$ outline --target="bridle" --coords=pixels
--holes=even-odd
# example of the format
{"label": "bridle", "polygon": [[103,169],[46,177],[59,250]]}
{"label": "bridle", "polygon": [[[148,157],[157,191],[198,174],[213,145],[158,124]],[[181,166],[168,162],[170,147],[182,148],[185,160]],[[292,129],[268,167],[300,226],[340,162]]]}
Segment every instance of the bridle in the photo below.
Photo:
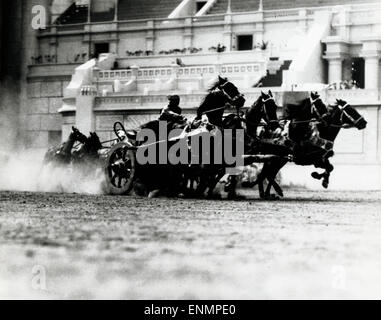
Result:
{"label": "bridle", "polygon": [[238,94],[233,97],[229,94],[226,91],[224,87],[229,83],[231,84],[232,83],[228,81],[218,87],[222,93],[223,93],[226,98],[234,104],[235,103],[233,102],[242,97],[244,97],[244,95],[238,92]]}
{"label": "bridle", "polygon": [[348,113],[345,109],[350,105],[347,103],[343,106],[337,104],[338,107],[341,111],[342,112],[340,118],[340,122],[344,124],[344,120],[343,117],[345,116],[351,121],[353,126],[356,126],[360,120],[364,119],[363,116],[360,116],[357,120],[355,119],[350,115]]}
{"label": "bridle", "polygon": [[268,123],[269,124],[275,122],[279,122],[278,118],[277,120],[270,120],[267,110],[266,105],[267,102],[273,100],[271,101],[275,101],[273,97],[271,96],[268,97],[270,98],[265,99],[262,97],[263,108],[262,109],[266,118],[266,119]]}
{"label": "bridle", "polygon": [[314,100],[311,98],[310,97],[311,109],[311,114],[312,114],[316,113],[320,119],[321,117],[322,119],[322,116],[318,109],[317,108],[315,104],[318,101],[322,99],[319,97]]}

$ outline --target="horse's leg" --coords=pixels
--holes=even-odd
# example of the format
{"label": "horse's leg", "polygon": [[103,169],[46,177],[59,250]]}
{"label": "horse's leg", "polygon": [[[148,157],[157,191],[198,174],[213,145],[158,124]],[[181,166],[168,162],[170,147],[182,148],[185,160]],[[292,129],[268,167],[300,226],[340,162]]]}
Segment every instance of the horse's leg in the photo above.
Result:
{"label": "horse's leg", "polygon": [[254,186],[258,184],[258,189],[260,198],[264,199],[265,198],[264,181],[267,175],[267,173],[269,169],[269,162],[265,162],[263,167],[258,176],[255,182],[254,181]]}
{"label": "horse's leg", "polygon": [[270,163],[271,169],[272,170],[268,170],[267,178],[268,182],[268,185],[265,193],[265,197],[268,198],[272,198],[271,195],[271,187],[273,187],[275,191],[280,197],[284,197],[283,191],[279,184],[276,181],[276,177],[279,172],[287,163],[287,161],[279,160],[274,161]]}
{"label": "horse's leg", "polygon": [[229,186],[227,192],[228,190],[228,199],[232,199],[237,198],[236,188],[237,184],[237,177],[236,175],[232,175],[229,177],[230,181]]}
{"label": "horse's leg", "polygon": [[334,170],[334,166],[328,161],[330,160],[326,160],[325,163],[326,163],[326,167],[325,176],[324,176],[322,184],[324,188],[328,188],[330,175],[333,170]]}
{"label": "horse's leg", "polygon": [[325,170],[324,172],[320,174],[316,172],[314,172],[310,175],[314,178],[319,180],[323,179],[322,185],[324,188],[328,188],[330,175],[333,170],[334,170],[334,166],[330,163],[328,159],[322,159],[313,165],[318,168],[321,168]]}
{"label": "horse's leg", "polygon": [[210,175],[209,168],[206,166],[201,166],[200,168],[199,177],[199,181],[195,191],[195,195],[199,197],[202,197],[207,187],[207,180],[209,173]]}
{"label": "horse's leg", "polygon": [[223,169],[219,169],[221,170],[218,170],[217,174],[214,175],[210,178],[208,186],[208,198],[212,198],[214,195],[214,190],[217,184],[225,174],[225,172]]}

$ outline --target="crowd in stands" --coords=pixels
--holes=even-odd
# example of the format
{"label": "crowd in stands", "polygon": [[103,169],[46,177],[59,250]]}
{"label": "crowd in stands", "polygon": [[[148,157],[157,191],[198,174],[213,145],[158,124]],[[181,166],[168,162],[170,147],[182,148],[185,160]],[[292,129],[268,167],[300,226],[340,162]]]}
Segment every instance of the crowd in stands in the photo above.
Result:
{"label": "crowd in stands", "polygon": [[343,81],[329,84],[328,89],[329,90],[347,90],[360,89],[360,87],[356,80],[345,80]]}

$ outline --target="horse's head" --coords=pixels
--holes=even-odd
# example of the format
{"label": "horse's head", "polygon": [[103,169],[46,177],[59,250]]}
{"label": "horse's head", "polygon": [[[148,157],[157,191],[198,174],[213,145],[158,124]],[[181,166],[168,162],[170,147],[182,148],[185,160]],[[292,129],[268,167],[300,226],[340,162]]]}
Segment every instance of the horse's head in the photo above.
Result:
{"label": "horse's head", "polygon": [[318,92],[311,92],[310,95],[311,102],[313,102],[319,99],[320,99],[320,94],[319,96]]}
{"label": "horse's head", "polygon": [[364,118],[356,109],[351,106],[345,101],[340,99],[336,99],[336,109],[338,113],[339,111],[341,125],[347,125],[355,127],[360,130],[362,130],[366,128],[367,122]]}
{"label": "horse's head", "polygon": [[222,78],[219,75],[218,80],[214,86],[213,85],[212,89],[216,89],[217,88],[224,94],[227,99],[229,103],[236,107],[238,109],[242,108],[244,105],[246,100],[245,99],[243,94],[241,94],[236,86],[226,78]]}
{"label": "horse's head", "polygon": [[261,94],[260,98],[262,102],[263,106],[263,116],[266,121],[272,126],[277,126],[279,122],[277,114],[277,109],[278,107],[274,99],[273,93],[272,93],[270,89],[267,94],[262,91]]}
{"label": "horse's head", "polygon": [[328,110],[327,106],[324,104],[318,92],[311,92],[310,95],[311,113],[312,117],[323,118],[326,113],[327,115]]}
{"label": "horse's head", "polygon": [[83,134],[76,128],[73,125],[72,129],[72,133],[70,135],[69,139],[75,142],[76,141],[80,142],[81,143],[86,143],[87,139],[87,137]]}

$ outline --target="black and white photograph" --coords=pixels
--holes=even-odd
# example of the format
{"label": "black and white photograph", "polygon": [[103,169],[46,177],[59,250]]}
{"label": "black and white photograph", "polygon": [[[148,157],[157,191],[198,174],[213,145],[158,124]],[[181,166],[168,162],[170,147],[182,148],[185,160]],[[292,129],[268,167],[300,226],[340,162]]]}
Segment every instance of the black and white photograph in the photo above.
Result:
{"label": "black and white photograph", "polygon": [[[237,316],[241,311],[239,301],[272,300],[381,300],[381,0],[1,0],[0,5],[0,300],[121,300],[146,301],[138,311],[141,316],[169,318],[215,316]],[[185,307],[165,305],[165,301],[188,301]]]}

